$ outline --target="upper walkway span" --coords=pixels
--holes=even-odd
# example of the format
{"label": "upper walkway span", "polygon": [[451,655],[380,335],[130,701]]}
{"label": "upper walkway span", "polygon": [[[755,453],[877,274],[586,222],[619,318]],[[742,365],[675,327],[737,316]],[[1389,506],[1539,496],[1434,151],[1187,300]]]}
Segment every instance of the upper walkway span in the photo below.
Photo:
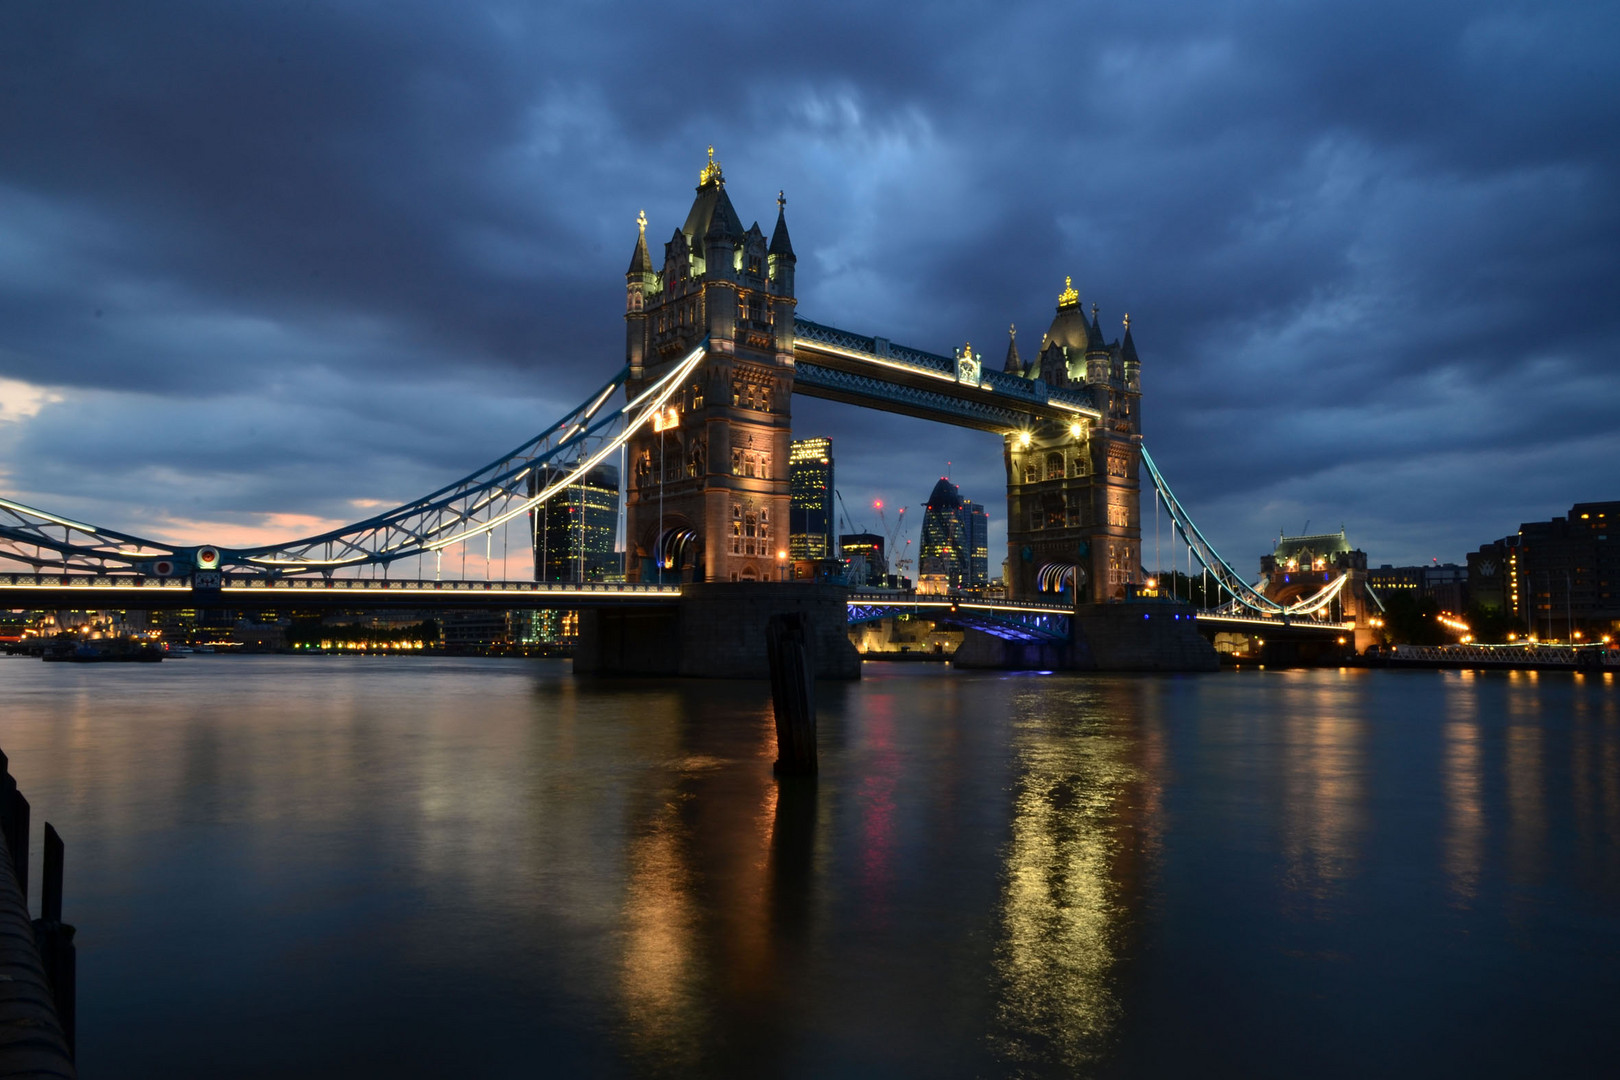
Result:
{"label": "upper walkway span", "polygon": [[985,369],[975,356],[947,357],[795,317],[794,322],[794,392],[841,402],[999,434],[1026,429],[1043,420],[1068,424],[1082,416],[1098,422],[1102,418],[1090,392],[1082,388],[1050,388],[1041,380]]}

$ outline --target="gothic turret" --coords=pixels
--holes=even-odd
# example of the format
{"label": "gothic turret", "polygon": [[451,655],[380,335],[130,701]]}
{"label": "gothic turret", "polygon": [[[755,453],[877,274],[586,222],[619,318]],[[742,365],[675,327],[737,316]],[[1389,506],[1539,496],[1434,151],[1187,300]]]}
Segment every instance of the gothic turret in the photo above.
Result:
{"label": "gothic turret", "polygon": [[1016,325],[1010,325],[1009,332],[1009,341],[1004,368],[1005,373],[1021,375],[1023,371],[1023,366],[1016,345]]}
{"label": "gothic turret", "polygon": [[637,217],[638,237],[626,275],[627,360],[638,378],[645,360],[645,317],[644,312],[648,297],[659,292],[659,276],[654,270],[645,239],[647,217],[642,210]]}
{"label": "gothic turret", "polygon": [[1083,371],[1083,357],[1091,339],[1078,295],[1072,284],[1072,278],[1066,277],[1064,290],[1059,296],[1055,316],[1041,343],[1036,366],[1030,376],[1040,378],[1050,386],[1066,386],[1079,379]]}
{"label": "gothic turret", "polygon": [[777,203],[779,210],[768,251],[770,290],[774,295],[794,296],[794,277],[796,261],[785,220],[785,192],[779,191]]}
{"label": "gothic turret", "polygon": [[1111,371],[1111,354],[1102,334],[1098,321],[1098,309],[1095,302],[1092,306],[1092,317],[1087,332],[1089,344],[1085,352],[1085,382],[1094,385],[1106,385],[1110,383]]}
{"label": "gothic turret", "polygon": [[1140,363],[1130,329],[1130,317],[1128,313],[1124,317],[1124,336],[1120,347],[1125,385],[1128,390],[1140,392]]}

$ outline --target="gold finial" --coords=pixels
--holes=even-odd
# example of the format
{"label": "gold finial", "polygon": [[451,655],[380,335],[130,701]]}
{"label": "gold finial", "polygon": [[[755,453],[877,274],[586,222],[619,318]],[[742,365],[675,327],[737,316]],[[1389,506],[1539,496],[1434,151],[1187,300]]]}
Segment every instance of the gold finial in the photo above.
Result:
{"label": "gold finial", "polygon": [[1079,300],[1078,292],[1072,288],[1072,277],[1066,276],[1065,281],[1065,288],[1058,298],[1058,307],[1078,306]]}
{"label": "gold finial", "polygon": [[637,221],[641,236],[644,238],[648,220],[643,209],[638,214]]}
{"label": "gold finial", "polygon": [[1124,314],[1123,321],[1125,330],[1128,332],[1130,327],[1130,316],[1128,312]]}
{"label": "gold finial", "polygon": [[971,348],[971,342],[964,343],[963,358],[972,359],[974,354]]}
{"label": "gold finial", "polygon": [[712,181],[724,183],[720,164],[714,158],[714,148],[711,144],[708,148],[708,164],[700,171],[700,186],[707,184]]}
{"label": "gold finial", "polygon": [[785,191],[779,190],[777,202],[780,210],[785,210],[786,199],[785,198]]}
{"label": "gold finial", "polygon": [[1016,324],[1010,324],[1009,329],[1009,336],[1015,339],[1016,335]]}
{"label": "gold finial", "polygon": [[1098,304],[1094,301],[1091,307],[1091,312],[1093,317],[1093,321],[1095,321],[1097,317],[1098,311]]}

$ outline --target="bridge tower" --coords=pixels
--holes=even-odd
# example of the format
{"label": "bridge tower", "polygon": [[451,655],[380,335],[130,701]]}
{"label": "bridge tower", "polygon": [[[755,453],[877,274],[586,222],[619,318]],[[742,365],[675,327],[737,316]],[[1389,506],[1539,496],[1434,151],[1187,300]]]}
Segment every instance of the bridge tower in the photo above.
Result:
{"label": "bridge tower", "polygon": [[768,244],[757,222],[745,231],[726,191],[724,176],[711,148],[688,217],[665,244],[662,269],[654,268],[645,240],[645,214],[627,276],[627,357],[631,372],[625,390],[631,399],[707,338],[708,353],[653,430],[644,429],[627,445],[627,538],[630,581],[773,581],[785,573],[790,501],[789,483],[796,263],[785,220],[785,200],[779,193],[777,222]]}
{"label": "bridge tower", "polygon": [[1101,415],[1101,422],[1079,417],[1067,424],[1048,422],[1005,436],[1003,453],[1007,470],[1009,553],[1006,578],[1010,597],[1025,599],[1052,599],[1056,594],[1094,603],[1123,598],[1128,585],[1141,583],[1140,468],[1141,458],[1140,365],[1126,315],[1123,340],[1106,343],[1094,306],[1088,323],[1071,280],[1066,279],[1053,320],[1033,361],[1023,363],[1012,340],[1004,370],[1057,387],[1084,387]]}

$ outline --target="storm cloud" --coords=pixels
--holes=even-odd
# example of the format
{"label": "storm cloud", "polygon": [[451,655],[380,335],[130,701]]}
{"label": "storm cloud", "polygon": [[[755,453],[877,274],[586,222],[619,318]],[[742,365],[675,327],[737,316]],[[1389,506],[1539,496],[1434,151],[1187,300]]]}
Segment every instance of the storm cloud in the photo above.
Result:
{"label": "storm cloud", "polygon": [[[134,533],[275,529],[348,519],[424,492],[514,446],[584,396],[623,363],[623,274],[643,207],[661,238],[683,219],[710,143],[743,219],[769,222],[778,188],[787,192],[803,316],[941,353],[970,341],[998,367],[1011,322],[1032,351],[1067,276],[1113,328],[1128,310],[1143,363],[1145,439],[1179,495],[1224,554],[1246,570],[1279,530],[1345,528],[1375,563],[1444,560],[1581,500],[1620,498],[1620,190],[1620,11],[1612,4],[1167,4],[821,5],[10,4],[0,9],[0,488],[19,500]],[[869,503],[917,504],[947,467],[967,496],[989,504],[999,556],[1002,472],[998,439],[796,398],[796,432],[831,435],[852,524],[874,525]]]}

